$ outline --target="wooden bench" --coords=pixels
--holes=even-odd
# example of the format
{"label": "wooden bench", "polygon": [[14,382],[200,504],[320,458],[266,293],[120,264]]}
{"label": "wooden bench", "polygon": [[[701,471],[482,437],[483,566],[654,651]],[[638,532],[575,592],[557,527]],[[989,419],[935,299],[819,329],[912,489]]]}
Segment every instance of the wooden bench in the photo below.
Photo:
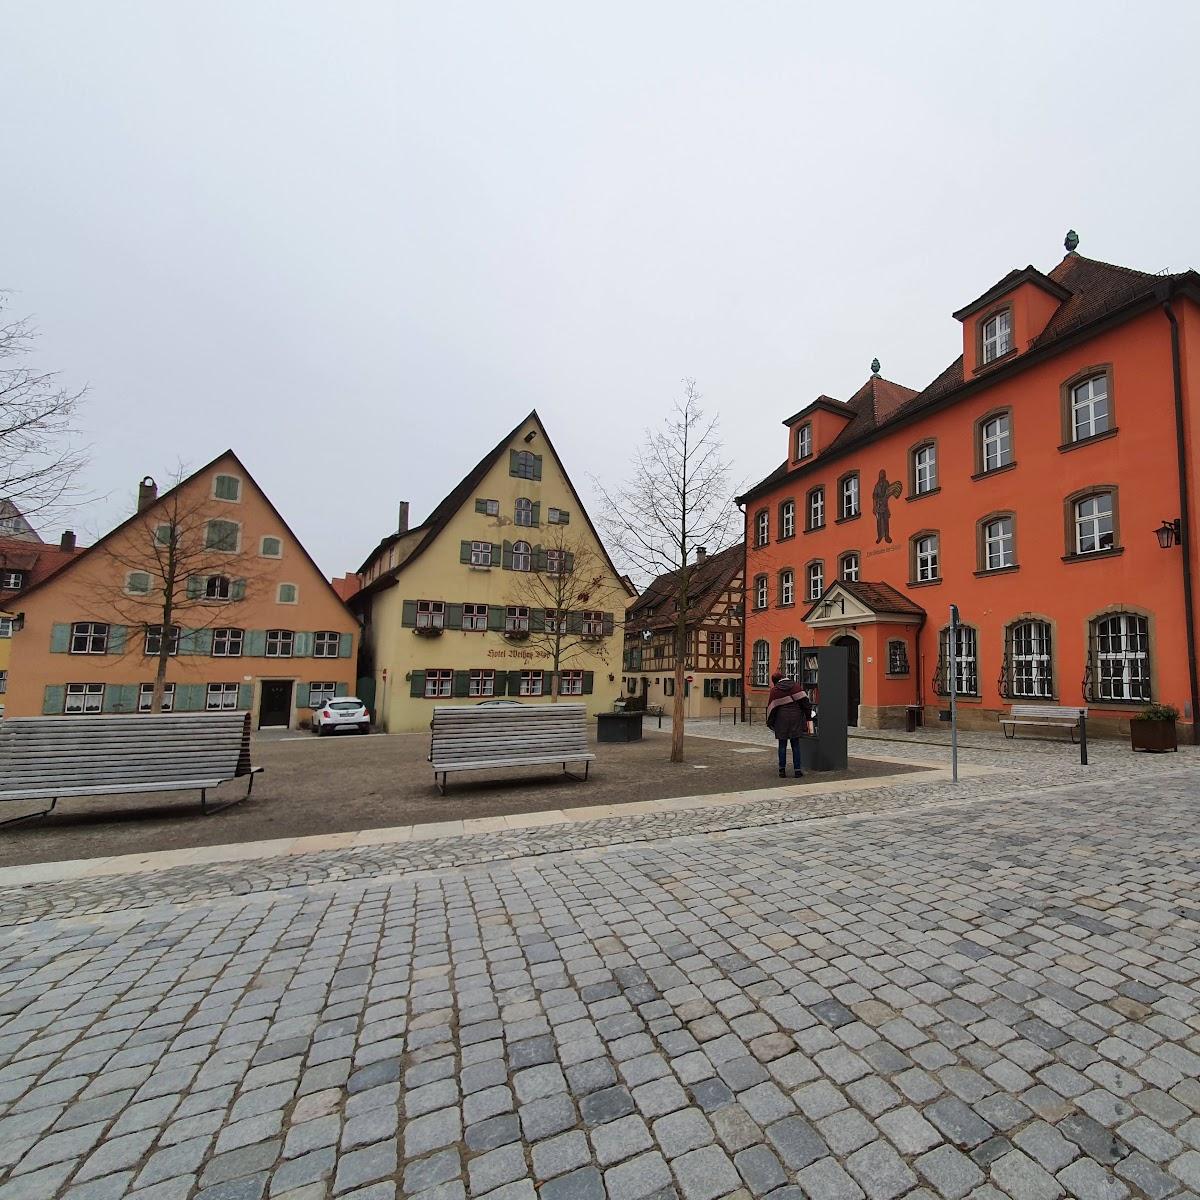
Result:
{"label": "wooden bench", "polygon": [[200,790],[202,811],[211,814],[237,801],[210,807],[206,791],[229,779],[248,776],[247,797],[252,790],[254,775],[263,769],[250,766],[250,715],[245,712],[224,713],[95,715],[12,718],[0,723],[0,801],[51,800],[48,808],[0,823],[5,824],[49,814],[60,798],[170,791]]}
{"label": "wooden bench", "polygon": [[1039,726],[1069,730],[1071,743],[1075,742],[1076,734],[1080,726],[1080,718],[1087,715],[1087,707],[1068,707],[1014,704],[1010,706],[1009,716],[999,718],[1005,737],[1011,740],[1015,738],[1017,726]]}
{"label": "wooden bench", "polygon": [[[448,772],[562,763],[563,772],[573,779],[586,780],[594,754],[589,750],[586,706],[582,704],[531,704],[434,707],[429,758],[440,793],[445,794]],[[582,778],[567,771],[567,764],[583,761],[586,769]]]}

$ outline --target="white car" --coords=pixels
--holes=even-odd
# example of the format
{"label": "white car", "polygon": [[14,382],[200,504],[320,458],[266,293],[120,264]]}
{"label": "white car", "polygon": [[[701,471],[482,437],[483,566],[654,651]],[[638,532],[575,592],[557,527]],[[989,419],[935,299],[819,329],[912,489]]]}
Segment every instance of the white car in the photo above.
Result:
{"label": "white car", "polygon": [[349,729],[369,734],[371,721],[367,708],[361,700],[355,697],[338,697],[329,699],[322,705],[313,710],[312,725],[315,733],[319,736],[345,729]]}

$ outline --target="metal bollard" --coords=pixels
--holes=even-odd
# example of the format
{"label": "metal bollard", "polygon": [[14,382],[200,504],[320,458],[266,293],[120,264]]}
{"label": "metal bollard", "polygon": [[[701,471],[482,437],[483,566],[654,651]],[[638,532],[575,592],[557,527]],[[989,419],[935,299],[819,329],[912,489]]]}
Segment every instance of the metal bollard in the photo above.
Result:
{"label": "metal bollard", "polygon": [[1087,716],[1086,711],[1081,710],[1079,715],[1080,727],[1080,759],[1081,765],[1088,765],[1087,724]]}

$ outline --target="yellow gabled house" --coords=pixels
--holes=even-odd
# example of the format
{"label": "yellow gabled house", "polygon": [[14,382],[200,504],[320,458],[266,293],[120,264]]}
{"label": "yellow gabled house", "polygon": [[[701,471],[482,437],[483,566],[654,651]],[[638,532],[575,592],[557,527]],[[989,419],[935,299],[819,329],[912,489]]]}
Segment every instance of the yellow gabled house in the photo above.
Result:
{"label": "yellow gabled house", "polygon": [[611,561],[538,416],[534,411],[485,455],[419,527],[408,528],[408,504],[401,504],[397,531],[384,538],[359,569],[362,588],[349,603],[363,617],[364,674],[374,676],[376,725],[392,733],[428,729],[434,704],[583,702],[591,713],[610,710],[620,691],[622,619],[631,591]]}

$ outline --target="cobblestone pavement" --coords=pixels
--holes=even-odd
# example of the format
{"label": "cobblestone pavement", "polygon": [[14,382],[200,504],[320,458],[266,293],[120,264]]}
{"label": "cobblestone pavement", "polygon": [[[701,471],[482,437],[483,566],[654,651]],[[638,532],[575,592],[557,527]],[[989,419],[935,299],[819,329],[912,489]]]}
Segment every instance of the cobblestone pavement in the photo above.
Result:
{"label": "cobblestone pavement", "polygon": [[1200,835],[1195,817],[1200,759],[1116,757],[1084,782],[1047,758],[936,796],[847,796],[863,811],[814,822],[740,811],[740,827],[715,832],[680,821],[656,832],[604,821],[609,839],[477,861],[430,871],[383,859],[354,878],[276,888],[265,863],[242,865],[247,896],[198,897],[194,879],[163,900],[152,875],[139,907],[108,908],[83,885],[63,889],[69,911],[0,928],[0,1200],[316,1200],[320,1198],[454,1200],[668,1200],[863,1200],[1186,1198],[1200,1192]]}

